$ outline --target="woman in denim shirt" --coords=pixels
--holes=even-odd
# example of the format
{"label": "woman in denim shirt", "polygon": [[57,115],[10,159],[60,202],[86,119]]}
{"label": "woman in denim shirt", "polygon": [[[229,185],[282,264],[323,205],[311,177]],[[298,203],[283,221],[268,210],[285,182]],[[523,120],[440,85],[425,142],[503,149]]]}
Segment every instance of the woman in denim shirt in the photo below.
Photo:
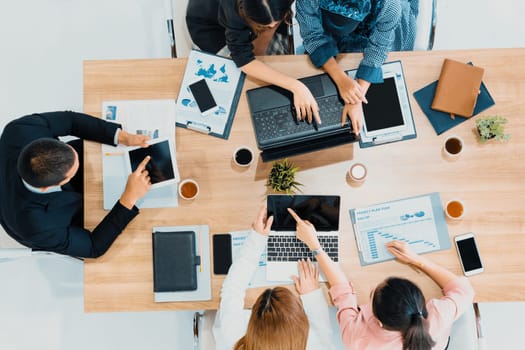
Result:
{"label": "woman in denim shirt", "polygon": [[[300,31],[305,49],[310,56],[312,63],[317,67],[321,67],[329,74],[336,84],[340,95],[346,105],[343,111],[342,120],[343,125],[350,116],[354,132],[358,134],[362,127],[363,114],[362,103],[366,102],[366,93],[371,83],[379,83],[383,81],[381,67],[390,51],[413,50],[416,28],[416,19],[418,12],[418,0],[297,0],[296,5],[296,17],[300,27]],[[341,52],[363,52],[364,56],[357,70],[355,80],[347,76],[342,67],[336,62],[335,57]]]}

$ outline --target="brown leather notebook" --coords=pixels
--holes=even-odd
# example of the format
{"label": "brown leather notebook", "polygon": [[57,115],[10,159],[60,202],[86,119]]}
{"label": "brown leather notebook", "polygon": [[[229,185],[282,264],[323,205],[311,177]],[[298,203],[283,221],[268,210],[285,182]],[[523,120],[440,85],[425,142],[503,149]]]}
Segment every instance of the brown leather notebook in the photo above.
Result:
{"label": "brown leather notebook", "polygon": [[472,116],[481,85],[484,69],[460,62],[445,58],[442,68],[431,107],[432,109],[448,113],[450,113],[452,118],[456,115],[467,117]]}

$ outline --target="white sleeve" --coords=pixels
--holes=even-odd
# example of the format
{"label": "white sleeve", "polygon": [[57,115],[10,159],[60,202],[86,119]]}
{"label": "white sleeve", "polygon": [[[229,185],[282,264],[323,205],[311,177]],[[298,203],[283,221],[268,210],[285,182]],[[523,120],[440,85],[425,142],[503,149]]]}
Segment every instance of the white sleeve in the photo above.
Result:
{"label": "white sleeve", "polygon": [[320,287],[319,288],[307,294],[301,295],[301,299],[303,303],[303,307],[310,323],[309,348],[317,348],[325,350],[335,350],[335,346],[333,342],[333,332],[329,316],[328,304]]}
{"label": "white sleeve", "polygon": [[215,321],[213,331],[217,342],[222,343],[217,348],[226,348],[231,349],[237,340],[245,334],[246,330],[247,322],[241,321],[245,319],[247,311],[243,309],[246,290],[253,275],[258,266],[261,255],[265,248],[267,240],[267,236],[252,231],[243,244],[238,258],[233,262],[225,279],[221,291],[221,300],[218,312]]}

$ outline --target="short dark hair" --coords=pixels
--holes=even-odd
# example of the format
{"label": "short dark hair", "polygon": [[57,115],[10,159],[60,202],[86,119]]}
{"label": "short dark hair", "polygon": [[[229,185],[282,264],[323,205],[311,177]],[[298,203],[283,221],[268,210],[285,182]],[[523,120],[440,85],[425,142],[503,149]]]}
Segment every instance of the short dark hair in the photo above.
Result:
{"label": "short dark hair", "polygon": [[372,301],[372,307],[375,317],[382,323],[384,328],[390,330],[400,331],[403,336],[403,350],[417,350],[431,349],[436,343],[431,337],[428,331],[428,323],[426,319],[428,316],[424,297],[420,289],[413,283],[406,279],[394,277],[390,277],[378,286],[374,293]]}
{"label": "short dark hair", "polygon": [[32,186],[40,188],[56,185],[66,178],[66,174],[73,167],[75,160],[75,152],[72,147],[61,141],[50,138],[41,138],[31,142],[22,149],[17,162],[17,170],[22,179]]}
{"label": "short dark hair", "polygon": [[291,5],[294,0],[238,0],[238,5],[242,13],[257,24],[266,25],[276,21],[284,20],[286,22],[291,19]]}

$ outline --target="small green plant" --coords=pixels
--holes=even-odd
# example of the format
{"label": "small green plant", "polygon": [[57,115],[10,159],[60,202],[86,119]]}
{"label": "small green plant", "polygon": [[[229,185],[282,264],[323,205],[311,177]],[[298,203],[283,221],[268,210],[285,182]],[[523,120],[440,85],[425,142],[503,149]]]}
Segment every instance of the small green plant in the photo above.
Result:
{"label": "small green plant", "polygon": [[294,164],[287,159],[279,161],[275,161],[272,166],[266,185],[272,189],[277,192],[283,192],[287,194],[294,194],[296,190],[300,190],[298,186],[302,186],[303,185],[295,180],[295,176],[299,168],[294,166]]}
{"label": "small green plant", "polygon": [[507,119],[501,116],[488,116],[486,117],[477,118],[476,123],[477,129],[480,137],[480,141],[483,143],[491,139],[503,141],[508,141],[510,138],[510,134],[505,134],[503,125],[507,123]]}

